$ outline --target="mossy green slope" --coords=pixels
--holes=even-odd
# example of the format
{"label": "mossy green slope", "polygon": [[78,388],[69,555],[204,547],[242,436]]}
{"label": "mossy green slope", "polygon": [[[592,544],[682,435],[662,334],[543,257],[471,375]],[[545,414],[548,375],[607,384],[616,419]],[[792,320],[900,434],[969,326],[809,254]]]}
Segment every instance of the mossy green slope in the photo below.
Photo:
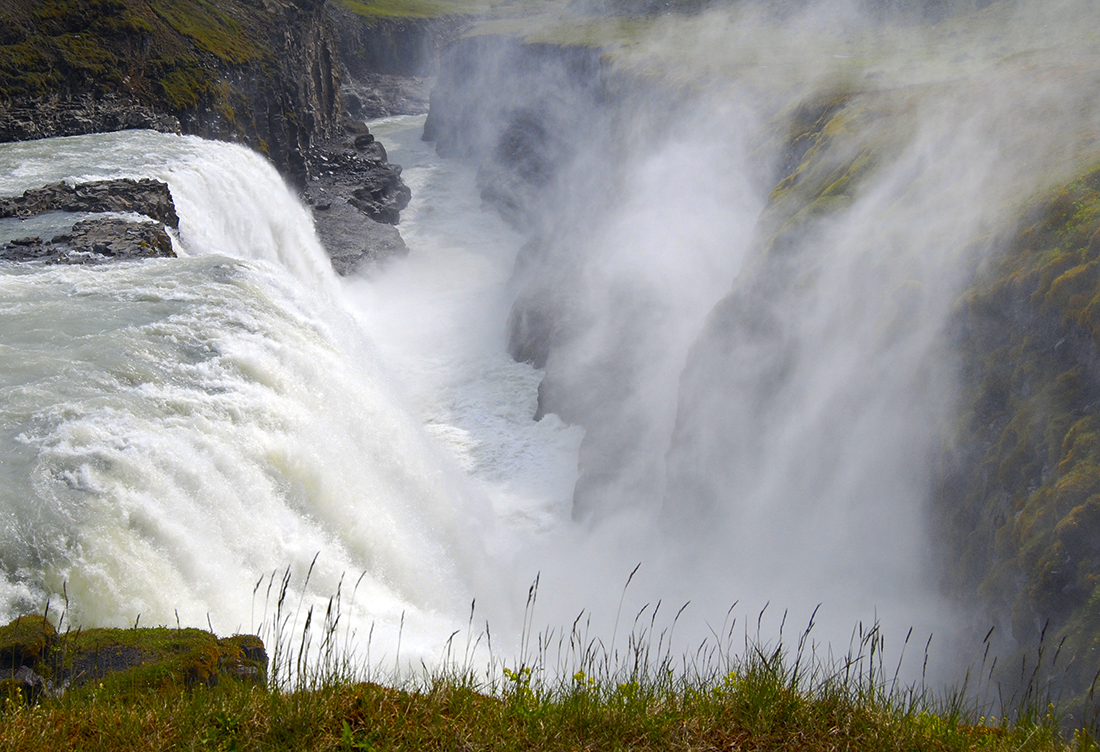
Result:
{"label": "mossy green slope", "polygon": [[1072,182],[1035,201],[1005,249],[959,304],[958,328],[964,361],[962,410],[948,456],[949,469],[939,493],[949,551],[958,553],[945,572],[952,590],[979,587],[994,613],[1008,611],[1012,634],[1021,645],[1033,647],[1044,629],[1052,646],[1066,639],[1063,661],[1073,688],[1087,690],[1100,665],[1100,434],[1100,171],[1099,164]]}
{"label": "mossy green slope", "polygon": [[[111,101],[177,117],[185,133],[244,142],[267,155],[284,171],[301,178],[301,151],[335,131],[338,114],[338,81],[336,44],[324,19],[323,0],[259,3],[242,0],[43,0],[33,3],[17,0],[0,0],[0,104],[38,120],[42,101],[45,112],[72,111],[75,121],[85,116],[82,101]],[[40,135],[67,135],[64,119]]]}
{"label": "mossy green slope", "polygon": [[781,652],[768,650],[726,675],[696,682],[631,680],[596,682],[579,672],[572,682],[552,689],[532,681],[526,670],[513,671],[505,686],[489,687],[468,676],[440,676],[404,690],[332,678],[319,686],[284,692],[233,682],[181,691],[134,693],[122,699],[93,686],[31,708],[13,703],[0,707],[0,747],[6,750],[165,750],[188,749],[243,750],[492,750],[496,752],[543,750],[820,750],[887,751],[1041,750],[1093,749],[1087,736],[1079,734],[1073,747],[1065,742],[1050,716],[993,726],[949,707],[938,713],[919,698],[895,697],[869,676],[844,680],[843,669],[821,684],[787,665]]}
{"label": "mossy green slope", "polygon": [[40,615],[21,617],[0,628],[0,689],[10,695],[21,692],[22,683],[15,674],[23,667],[31,670],[58,692],[63,687],[75,688],[91,684],[116,699],[217,683],[222,677],[263,684],[266,676],[267,656],[262,641],[252,635],[238,635],[221,639],[206,631],[195,629],[145,628],[121,629],[99,628],[59,633],[47,619]]}
{"label": "mossy green slope", "polygon": [[211,60],[236,66],[270,56],[258,28],[246,18],[238,20],[205,0],[48,0],[38,3],[2,0],[0,4],[0,97],[39,97],[57,93],[125,91],[144,102],[166,105],[177,110],[195,105],[202,97],[218,98],[219,90],[209,71]]}

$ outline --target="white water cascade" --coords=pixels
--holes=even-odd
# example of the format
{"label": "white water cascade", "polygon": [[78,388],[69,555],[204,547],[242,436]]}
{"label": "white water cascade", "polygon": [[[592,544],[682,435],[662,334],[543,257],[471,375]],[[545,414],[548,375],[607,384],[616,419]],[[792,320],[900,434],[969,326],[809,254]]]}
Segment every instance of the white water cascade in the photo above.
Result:
{"label": "white water cascade", "polygon": [[[336,279],[314,235],[309,215],[266,162],[241,147],[143,131],[0,146],[0,195],[13,195],[51,181],[151,176],[169,183],[182,221],[176,242],[181,258],[94,267],[0,266],[0,515],[0,621],[67,599],[69,623],[86,625],[210,624],[219,633],[253,630],[272,616],[269,578],[289,568],[296,623],[340,589],[347,644],[361,658],[370,635],[371,660],[437,660],[449,635],[468,629],[471,601],[477,600],[475,632],[489,621],[499,659],[518,660],[529,584],[541,573],[539,597],[526,629],[566,628],[582,609],[591,615],[591,636],[613,646],[623,587],[636,563],[642,565],[622,609],[619,640],[642,605],[664,601],[658,623],[666,628],[688,596],[697,599],[676,624],[686,650],[720,629],[728,608],[739,599],[750,621],[769,598],[777,620],[789,607],[800,629],[815,604],[734,572],[692,571],[683,562],[709,559],[662,535],[651,509],[595,528],[571,522],[570,507],[582,431],[550,415],[533,422],[540,372],[507,357],[504,328],[512,296],[508,281],[521,239],[478,205],[474,164],[439,158],[419,140],[423,118],[396,118],[371,124],[414,192],[400,227],[411,252],[367,277]],[[878,604],[861,602],[857,595],[822,612],[835,628],[820,637],[844,643],[857,621],[873,622]],[[47,232],[55,218],[0,222],[0,240]],[[899,592],[918,611],[928,601]]]}
{"label": "white water cascade", "polygon": [[[420,198],[407,214],[406,235],[415,252],[374,280],[337,281],[313,232],[310,217],[264,159],[236,146],[146,131],[5,145],[0,151],[0,194],[9,195],[56,180],[152,177],[169,183],[181,220],[176,246],[182,258],[94,267],[8,265],[0,269],[3,315],[0,319],[0,512],[5,517],[1,546],[0,620],[68,599],[68,621],[82,625],[210,624],[221,633],[254,629],[274,607],[257,581],[289,566],[298,589],[316,556],[301,610],[332,595],[345,579],[345,621],[384,646],[401,632],[408,656],[434,651],[473,600],[511,596],[492,562],[509,554],[493,531],[500,524],[521,535],[550,526],[568,509],[580,431],[553,419],[532,423],[538,373],[507,358],[502,339],[505,287],[517,241],[498,221],[453,198],[471,195],[472,167],[456,164],[408,163],[406,176]],[[4,239],[51,232],[73,216],[0,222]],[[404,119],[389,125],[394,136],[417,144],[421,119]],[[446,225],[464,214],[472,218],[475,234],[448,238]]]}

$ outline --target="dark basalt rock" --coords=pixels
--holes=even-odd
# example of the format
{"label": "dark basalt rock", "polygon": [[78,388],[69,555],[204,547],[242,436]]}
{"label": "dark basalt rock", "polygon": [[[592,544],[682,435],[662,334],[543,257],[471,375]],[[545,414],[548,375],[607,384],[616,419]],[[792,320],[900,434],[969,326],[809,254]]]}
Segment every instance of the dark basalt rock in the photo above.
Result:
{"label": "dark basalt rock", "polygon": [[302,199],[312,207],[316,230],[338,274],[347,275],[390,256],[407,254],[407,248],[395,226],[411,198],[411,191],[401,179],[401,166],[388,163],[385,149],[361,122],[348,120],[345,124],[346,140],[325,142],[311,153],[309,162],[311,179],[302,192]]}
{"label": "dark basalt rock", "polygon": [[0,142],[24,141],[59,136],[70,136],[138,129],[154,130],[167,133],[181,133],[181,123],[175,116],[155,111],[152,107],[112,95],[99,99],[88,95],[68,100],[54,96],[27,101],[0,102]]}
{"label": "dark basalt rock", "polygon": [[408,250],[397,228],[392,225],[373,221],[343,198],[335,198],[331,204],[322,203],[314,206],[315,223],[319,238],[328,252],[334,269],[339,275],[346,276],[392,256],[407,254]]}
{"label": "dark basalt rock", "polygon": [[0,260],[21,262],[31,261],[67,264],[93,264],[107,261],[176,256],[165,227],[178,228],[179,219],[167,184],[154,180],[115,179],[72,185],[61,182],[26,191],[19,197],[0,198],[0,218],[24,218],[51,212],[79,212],[83,213],[128,212],[146,215],[156,222],[143,222],[117,218],[99,218],[82,220],[74,224],[69,232],[59,234],[47,240],[37,237],[18,238],[0,248]]}
{"label": "dark basalt rock", "polygon": [[400,179],[400,166],[387,164],[372,172],[363,175],[362,185],[353,191],[348,203],[354,206],[375,221],[390,224],[398,224],[400,211],[407,206],[411,198],[411,192]]}
{"label": "dark basalt rock", "polygon": [[73,186],[61,182],[26,191],[21,197],[0,198],[0,218],[27,217],[53,211],[80,212],[132,212],[142,214],[173,228],[178,228],[179,220],[167,184],[151,179],[134,180],[128,179],[119,179],[84,183]]}
{"label": "dark basalt rock", "polygon": [[345,109],[351,116],[364,119],[371,119],[401,115],[416,115],[428,111],[430,94],[430,79],[423,77],[373,73],[362,73],[341,82]]}
{"label": "dark basalt rock", "polygon": [[401,210],[408,206],[412,193],[401,179],[402,166],[389,163],[382,143],[377,142],[364,124],[357,122],[347,123],[346,132],[353,140],[325,142],[310,154],[309,166],[312,179],[303,191],[303,199],[315,208],[331,203],[331,196],[348,196],[347,202],[374,221],[389,224],[398,224]]}
{"label": "dark basalt rock", "polygon": [[35,261],[58,264],[94,264],[112,261],[176,256],[163,225],[147,222],[137,222],[114,218],[85,220],[75,223],[70,232],[58,235],[47,241],[37,237],[18,239],[0,248],[0,260],[20,262]]}
{"label": "dark basalt rock", "polygon": [[303,156],[318,139],[330,138],[339,128],[339,81],[337,41],[322,0],[220,0],[213,2],[148,3],[142,0],[78,1],[50,3],[0,2],[0,125],[0,140],[18,140],[137,128],[167,130],[244,143],[268,156],[281,172],[300,186],[308,177]]}

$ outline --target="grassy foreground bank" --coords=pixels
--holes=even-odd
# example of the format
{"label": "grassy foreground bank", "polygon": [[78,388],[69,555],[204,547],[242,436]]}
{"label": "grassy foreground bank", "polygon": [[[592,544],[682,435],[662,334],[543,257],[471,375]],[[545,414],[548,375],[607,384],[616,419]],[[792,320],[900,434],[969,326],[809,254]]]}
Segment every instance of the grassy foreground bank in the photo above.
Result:
{"label": "grassy foreground bank", "polygon": [[688,681],[671,676],[616,683],[596,681],[580,672],[550,688],[531,682],[531,669],[503,670],[503,679],[490,687],[468,676],[441,674],[397,690],[376,684],[334,679],[283,691],[232,681],[186,689],[116,694],[92,684],[31,706],[17,696],[5,698],[0,725],[0,750],[24,750],[590,750],[1094,750],[1091,736],[1080,731],[1067,740],[1051,707],[1023,708],[1012,721],[994,722],[973,715],[960,701],[934,700],[912,688],[886,690],[897,683],[862,664],[841,664],[829,675],[788,662],[780,649],[768,653],[755,648],[734,672],[707,680]]}

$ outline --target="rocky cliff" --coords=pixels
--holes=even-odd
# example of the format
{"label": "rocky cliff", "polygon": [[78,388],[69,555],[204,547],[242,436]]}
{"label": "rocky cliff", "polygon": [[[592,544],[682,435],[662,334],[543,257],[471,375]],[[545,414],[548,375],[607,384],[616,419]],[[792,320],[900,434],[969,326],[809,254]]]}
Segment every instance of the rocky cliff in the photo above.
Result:
{"label": "rocky cliff", "polygon": [[[0,140],[8,141],[138,128],[172,131],[241,142],[267,155],[313,206],[319,231],[339,273],[350,273],[363,264],[405,250],[399,234],[393,227],[410,197],[399,166],[389,164],[384,149],[355,118],[378,115],[359,106],[349,117],[341,94],[341,71],[352,70],[363,77],[375,68],[403,81],[429,57],[431,49],[413,56],[427,36],[399,27],[373,31],[354,17],[332,17],[324,0],[223,0],[214,4],[199,0],[53,0],[35,4],[0,0]],[[404,112],[427,106],[413,99]],[[381,100],[392,105],[397,95],[383,94]]]}
{"label": "rocky cliff", "polygon": [[[628,156],[652,152],[668,135],[684,92],[674,86],[644,84],[631,74],[615,73],[598,48],[579,45],[525,44],[513,38],[486,35],[461,40],[445,51],[423,138],[435,141],[438,153],[479,160],[478,186],[483,201],[530,238],[517,257],[513,281],[517,291],[508,324],[508,348],[513,357],[545,369],[536,417],[552,412],[587,429],[580,456],[582,471],[573,499],[573,514],[577,520],[606,515],[612,507],[608,486],[616,485],[624,467],[651,457],[639,447],[652,435],[637,425],[638,413],[630,403],[648,360],[639,343],[658,308],[652,300],[630,296],[624,287],[616,316],[603,317],[604,300],[591,295],[593,264],[600,264],[601,225],[613,211],[628,178]],[[600,348],[601,354],[576,358],[578,349],[590,350]]]}
{"label": "rocky cliff", "polygon": [[6,0],[0,3],[0,82],[3,107],[0,111],[0,133],[9,140],[117,129],[137,125],[171,126],[164,116],[175,118],[183,132],[215,138],[239,140],[264,153],[287,175],[301,181],[307,173],[305,154],[313,140],[333,134],[339,122],[337,52],[332,32],[326,25],[323,0],[268,0],[260,4],[231,0],[215,4],[194,0],[83,0],[76,2],[53,0],[33,4]]}

